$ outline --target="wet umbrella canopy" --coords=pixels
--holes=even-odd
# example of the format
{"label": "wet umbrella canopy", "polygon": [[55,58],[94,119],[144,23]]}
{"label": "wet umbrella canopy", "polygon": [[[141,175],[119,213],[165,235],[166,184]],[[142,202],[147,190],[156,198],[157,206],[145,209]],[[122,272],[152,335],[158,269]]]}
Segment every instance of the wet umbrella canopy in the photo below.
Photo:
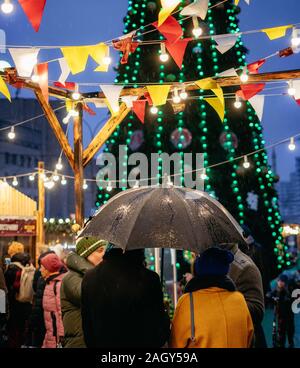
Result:
{"label": "wet umbrella canopy", "polygon": [[199,253],[212,246],[221,243],[244,243],[243,232],[239,225],[224,207],[220,203],[204,192],[178,187],[163,188],[159,187],[142,187],[137,189],[126,190],[115,196],[103,206],[81,232],[79,236],[96,236],[109,242],[125,250],[129,250],[141,248],[170,248],[190,250]]}

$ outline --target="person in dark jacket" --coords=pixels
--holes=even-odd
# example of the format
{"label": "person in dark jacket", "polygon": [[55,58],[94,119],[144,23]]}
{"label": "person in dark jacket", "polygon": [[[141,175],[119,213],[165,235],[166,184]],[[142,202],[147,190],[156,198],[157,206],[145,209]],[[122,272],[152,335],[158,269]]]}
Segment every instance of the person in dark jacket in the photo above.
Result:
{"label": "person in dark jacket", "polygon": [[3,314],[1,310],[0,311],[0,348],[5,346],[6,342],[6,331],[7,315],[6,310],[7,312],[7,289],[3,272],[1,265],[0,266],[0,296],[1,300],[0,301],[0,305],[4,307],[5,311]]}
{"label": "person in dark jacket", "polygon": [[230,243],[219,244],[221,248],[231,251],[234,256],[234,260],[230,267],[228,276],[232,279],[235,284],[238,291],[242,293],[245,298],[247,304],[251,315],[254,327],[254,348],[266,348],[267,346],[264,333],[262,326],[262,322],[264,315],[265,308],[262,278],[259,270],[251,258],[244,253],[239,249],[238,244]]}
{"label": "person in dark jacket", "polygon": [[29,326],[26,344],[28,346],[39,348],[42,346],[46,331],[45,327],[43,305],[43,296],[46,283],[45,279],[41,276],[41,261],[46,255],[50,254],[54,254],[54,251],[46,251],[39,256],[38,261],[39,268],[36,270],[33,281],[34,299],[32,310],[29,321]]}
{"label": "person in dark jacket", "polygon": [[82,317],[84,337],[87,347],[102,348],[158,348],[163,346],[168,339],[170,330],[170,322],[163,303],[163,295],[159,277],[155,272],[148,270],[145,266],[144,250],[134,250],[123,253],[121,249],[109,249],[106,254],[102,263],[86,273],[82,283]]}
{"label": "person in dark jacket", "polygon": [[284,348],[286,343],[286,338],[288,338],[288,343],[290,348],[294,348],[294,337],[295,329],[294,314],[292,310],[292,298],[288,288],[288,276],[284,274],[281,274],[278,279],[277,284],[277,288],[267,294],[267,297],[271,299],[275,305],[275,319],[277,320],[278,330],[278,336],[276,336],[276,342],[274,347]]}
{"label": "person in dark jacket", "polygon": [[[5,272],[5,277],[8,294],[9,315],[8,322],[8,348],[19,348],[25,343],[26,331],[28,326],[28,322],[32,307],[32,304],[28,302],[19,302],[16,298],[18,292],[19,292],[22,269],[15,264],[11,263]],[[29,254],[23,253],[16,253],[11,257],[11,262],[18,262],[24,267],[30,263],[30,258]]]}
{"label": "person in dark jacket", "polygon": [[106,247],[108,243],[106,241],[91,237],[84,237],[79,240],[76,245],[76,253],[73,252],[68,255],[66,262],[69,271],[62,280],[61,293],[61,305],[64,329],[64,333],[63,348],[86,348],[82,329],[81,308],[81,285],[83,277],[87,271],[100,263],[103,259]]}

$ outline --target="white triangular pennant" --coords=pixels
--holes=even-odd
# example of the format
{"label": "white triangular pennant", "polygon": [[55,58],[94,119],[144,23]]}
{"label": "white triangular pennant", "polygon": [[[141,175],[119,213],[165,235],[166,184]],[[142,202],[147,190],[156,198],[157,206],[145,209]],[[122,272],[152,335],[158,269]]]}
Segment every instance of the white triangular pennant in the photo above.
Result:
{"label": "white triangular pennant", "polygon": [[9,51],[11,55],[13,60],[19,76],[24,77],[30,77],[32,73],[34,67],[37,63],[37,57],[40,49],[36,48],[35,49],[21,48],[9,48]]}
{"label": "white triangular pennant", "polygon": [[61,70],[61,74],[58,80],[60,83],[65,84],[65,82],[69,75],[71,71],[67,62],[65,58],[61,58],[58,60],[60,65]]}
{"label": "white triangular pennant", "polygon": [[216,42],[217,43],[216,48],[219,52],[223,54],[232,48],[235,44],[239,36],[240,35],[229,35],[231,36],[219,37],[214,37],[214,39]]}
{"label": "white triangular pennant", "polygon": [[295,92],[296,91],[294,96],[295,100],[299,100],[300,98],[300,80],[293,80],[293,88],[295,88]]}
{"label": "white triangular pennant", "polygon": [[133,101],[136,101],[138,98],[138,96],[122,96],[121,98],[122,102],[124,102],[126,104],[127,108],[132,108],[133,106]]}
{"label": "white triangular pennant", "polygon": [[224,71],[218,74],[219,77],[225,77],[238,76],[238,75],[235,69],[234,68],[230,68],[230,69]]}
{"label": "white triangular pennant", "polygon": [[185,16],[199,16],[203,21],[206,17],[208,9],[208,6],[209,0],[198,0],[191,4],[190,4],[183,8],[183,9],[180,13],[180,15]]}
{"label": "white triangular pennant", "polygon": [[262,120],[264,108],[265,96],[261,95],[257,95],[253,97],[249,100],[249,101],[254,109],[260,121]]}
{"label": "white triangular pennant", "polygon": [[120,94],[123,88],[123,86],[119,85],[100,85],[100,87],[108,101],[113,112],[116,113],[119,111],[119,100]]}

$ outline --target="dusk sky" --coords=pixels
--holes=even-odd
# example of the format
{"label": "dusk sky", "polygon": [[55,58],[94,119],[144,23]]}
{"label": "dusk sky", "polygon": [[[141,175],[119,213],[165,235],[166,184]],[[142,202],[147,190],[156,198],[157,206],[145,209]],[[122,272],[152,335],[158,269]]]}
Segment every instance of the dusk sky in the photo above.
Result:
{"label": "dusk sky", "polygon": [[[6,31],[7,45],[56,45],[60,46],[93,44],[121,36],[123,28],[122,18],[126,15],[127,7],[127,0],[113,0],[109,1],[95,0],[76,1],[72,0],[48,0],[39,33],[35,33],[28,21],[17,1],[13,0],[15,7],[14,13],[8,16],[0,12],[0,28]],[[249,7],[244,0],[240,0],[242,11],[240,15],[240,29],[244,31],[283,25],[300,22],[300,0],[251,0]],[[266,97],[265,109],[263,120],[265,143],[270,144],[294,134],[300,133],[300,108],[289,96]],[[243,39],[246,46],[250,51],[248,55],[248,61],[250,62],[269,55],[290,45],[291,31],[288,31],[286,37],[271,42],[264,33],[260,33],[244,36]],[[287,144],[276,148],[278,173],[285,181],[294,167],[294,158],[300,155],[300,141],[297,148],[293,153],[288,150]],[[295,69],[300,68],[300,53],[288,58],[273,57],[265,63],[260,72]],[[90,62],[85,72],[73,77],[72,81],[97,83],[114,81],[113,64],[110,69],[110,73],[93,73],[93,63]],[[55,59],[61,56],[60,50],[40,51],[39,62]],[[57,80],[59,73],[58,62],[52,62],[50,69],[50,80]],[[101,115],[100,114],[88,121],[92,131],[96,131],[100,126]],[[10,54],[0,54],[0,59],[11,62]],[[280,89],[274,89],[274,93],[281,93],[285,90],[283,82]],[[90,130],[85,128],[86,139],[90,139]],[[114,53],[114,66],[118,61],[118,55]],[[31,96],[22,92],[20,96]],[[96,86],[88,89],[95,90]],[[15,91],[11,90],[13,96]]]}

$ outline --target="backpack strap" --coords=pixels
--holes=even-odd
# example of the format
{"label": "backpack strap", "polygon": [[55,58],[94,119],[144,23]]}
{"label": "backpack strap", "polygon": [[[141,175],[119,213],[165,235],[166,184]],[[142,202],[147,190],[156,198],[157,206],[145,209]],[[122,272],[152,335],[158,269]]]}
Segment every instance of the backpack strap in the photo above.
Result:
{"label": "backpack strap", "polygon": [[57,283],[60,281],[58,280],[54,280],[54,290],[53,288],[54,292],[54,295],[57,296]]}
{"label": "backpack strap", "polygon": [[191,341],[194,342],[195,340],[195,331],[194,314],[194,307],[193,296],[192,292],[189,293],[190,297],[190,308],[191,324]]}

